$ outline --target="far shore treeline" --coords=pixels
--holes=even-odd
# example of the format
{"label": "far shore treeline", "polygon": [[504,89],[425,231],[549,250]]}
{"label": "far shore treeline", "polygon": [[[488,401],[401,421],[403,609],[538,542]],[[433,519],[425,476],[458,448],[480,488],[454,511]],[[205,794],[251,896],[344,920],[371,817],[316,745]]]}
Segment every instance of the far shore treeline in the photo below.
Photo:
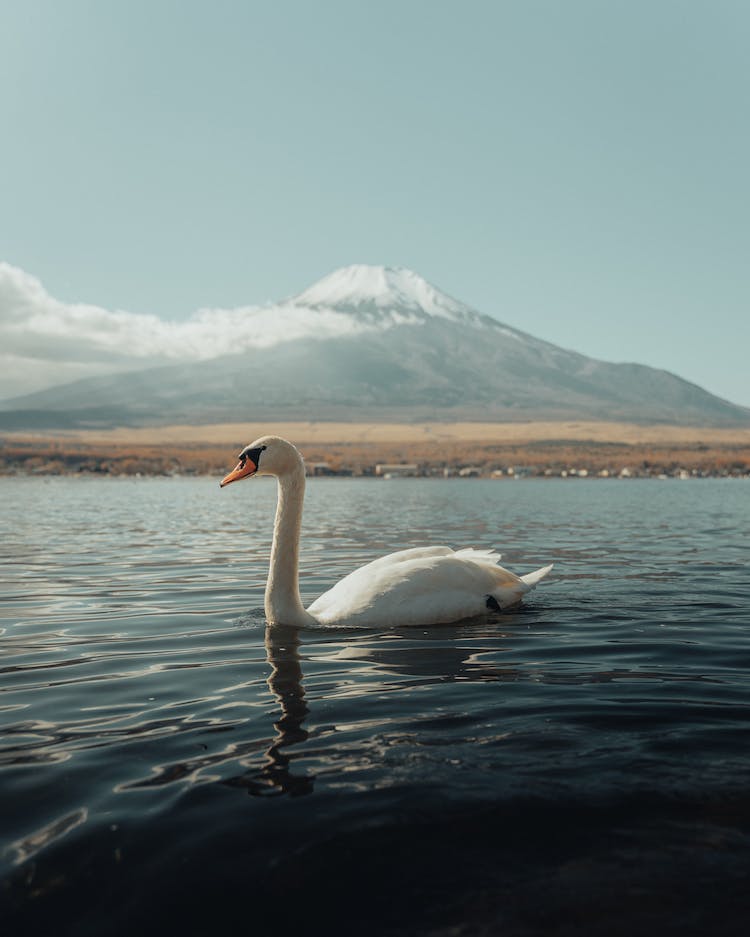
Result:
{"label": "far shore treeline", "polygon": [[675,427],[639,427],[597,423],[567,424],[508,424],[398,425],[316,424],[257,427],[172,427],[69,434],[6,434],[0,438],[0,474],[43,476],[68,475],[146,476],[211,475],[224,473],[239,449],[258,435],[272,431],[291,439],[303,452],[310,476],[350,476],[491,477],[504,480],[520,477],[663,477],[750,476],[750,429],[737,431]]}

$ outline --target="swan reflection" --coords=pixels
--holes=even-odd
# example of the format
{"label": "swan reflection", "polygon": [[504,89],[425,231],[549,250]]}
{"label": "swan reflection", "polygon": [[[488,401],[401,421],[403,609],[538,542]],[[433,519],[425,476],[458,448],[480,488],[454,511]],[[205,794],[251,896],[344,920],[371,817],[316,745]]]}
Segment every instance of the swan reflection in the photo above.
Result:
{"label": "swan reflection", "polygon": [[[471,650],[458,640],[460,631],[451,629],[438,637],[433,634],[400,634],[363,641],[352,639],[331,643],[332,656],[343,664],[353,664],[363,681],[350,681],[352,671],[347,668],[347,678],[328,691],[330,700],[367,695],[400,687],[415,687],[463,681],[515,681],[519,675],[518,669],[483,660],[481,651],[485,649],[483,642]],[[269,669],[266,683],[280,710],[274,716],[273,726],[275,735],[264,751],[264,763],[259,768],[257,748],[253,753],[251,762],[246,762],[247,770],[224,781],[228,785],[245,789],[252,796],[297,796],[313,793],[315,776],[294,769],[294,762],[304,754],[301,744],[310,738],[304,722],[310,711],[305,696],[300,649],[302,632],[296,627],[267,623],[265,633],[266,657]],[[329,749],[327,770],[341,754]],[[319,763],[324,751],[318,746],[315,752]],[[505,636],[494,633],[493,638],[504,643]]]}
{"label": "swan reflection", "polygon": [[[329,777],[360,763],[366,768],[381,761],[383,749],[405,741],[404,731],[418,733],[450,716],[451,705],[458,705],[457,714],[463,718],[463,703],[442,689],[425,712],[417,704],[416,692],[453,683],[509,683],[544,679],[518,649],[519,634],[487,625],[373,634],[304,632],[292,626],[266,624],[264,633],[265,673],[223,688],[221,694],[242,690],[248,697],[208,713],[200,719],[180,717],[160,720],[159,726],[175,726],[175,736],[203,729],[200,755],[181,747],[178,756],[152,766],[148,777],[138,777],[118,787],[124,790],[152,788],[179,782],[195,784],[215,782],[241,790],[254,797],[312,794],[317,774]],[[306,743],[312,734],[304,725],[311,712],[306,698],[300,648],[303,642],[307,647],[308,680],[320,677],[320,661],[326,661],[325,709],[334,716],[335,732],[316,728],[314,752]],[[153,719],[129,730],[128,738],[152,737]],[[398,714],[380,704],[393,692],[399,694]],[[367,704],[367,719],[353,718],[357,699]],[[235,718],[239,706],[248,706],[256,715],[249,719]],[[226,739],[226,731],[236,732],[227,743],[215,748],[212,740]],[[269,714],[267,707],[268,693],[276,705]],[[316,682],[316,695],[323,687]]]}
{"label": "swan reflection", "polygon": [[277,734],[265,753],[265,763],[262,768],[231,779],[226,782],[233,786],[245,787],[250,795],[263,796],[289,794],[293,797],[313,792],[313,778],[306,775],[294,775],[291,770],[292,756],[285,751],[287,747],[307,740],[308,733],[301,724],[309,711],[305,698],[299,650],[300,644],[299,629],[287,626],[267,624],[265,635],[265,646],[270,672],[266,682],[281,709],[280,717],[272,724]]}

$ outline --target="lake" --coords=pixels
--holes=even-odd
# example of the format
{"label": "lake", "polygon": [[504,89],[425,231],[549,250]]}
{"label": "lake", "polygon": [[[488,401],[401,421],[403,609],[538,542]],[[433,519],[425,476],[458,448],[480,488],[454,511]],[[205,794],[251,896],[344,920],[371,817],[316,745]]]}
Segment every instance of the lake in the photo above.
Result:
{"label": "lake", "polygon": [[313,479],[308,482],[301,559],[303,601],[308,602],[354,567],[393,549],[430,543],[498,548],[507,567],[522,574],[554,560],[556,568],[521,607],[478,623],[395,630],[267,628],[262,602],[275,504],[274,482],[261,478],[219,490],[217,478],[0,478],[3,630],[0,639],[0,901],[7,935],[202,934],[231,927],[249,934],[451,935],[488,934],[745,934],[750,904],[750,483],[742,480],[423,480]]}

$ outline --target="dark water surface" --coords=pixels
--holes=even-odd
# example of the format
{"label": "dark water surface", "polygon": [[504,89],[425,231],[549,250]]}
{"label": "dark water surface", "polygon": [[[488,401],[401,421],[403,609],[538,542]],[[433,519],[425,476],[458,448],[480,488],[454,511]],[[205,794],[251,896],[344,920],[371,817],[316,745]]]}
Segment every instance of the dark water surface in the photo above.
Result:
{"label": "dark water surface", "polygon": [[5,934],[206,933],[240,927],[243,934],[746,934],[750,901],[750,485],[741,480],[623,481],[313,480],[308,488],[301,560],[303,600],[310,601],[350,569],[392,549],[423,544],[497,547],[517,573],[555,560],[556,569],[521,609],[482,623],[383,631],[267,629],[262,609],[275,496],[273,483],[255,479],[220,492],[215,479],[10,479],[0,479],[3,631],[0,637],[0,898]]}

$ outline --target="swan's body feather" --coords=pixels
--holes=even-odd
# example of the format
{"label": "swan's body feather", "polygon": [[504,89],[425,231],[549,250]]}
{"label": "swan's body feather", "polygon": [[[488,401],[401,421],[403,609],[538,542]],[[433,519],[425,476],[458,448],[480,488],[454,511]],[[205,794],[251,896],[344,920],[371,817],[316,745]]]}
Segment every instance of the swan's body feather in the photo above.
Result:
{"label": "swan's body feather", "polygon": [[[446,623],[488,614],[488,597],[492,597],[500,609],[516,604],[533,585],[497,564],[500,556],[492,551],[465,549],[454,552],[450,547],[440,546],[399,551],[373,561],[349,574],[309,606],[308,612],[320,624],[360,627],[405,626]],[[550,567],[540,573],[536,581],[549,571]]]}
{"label": "swan's body feather", "polygon": [[492,550],[467,548],[456,551],[446,546],[419,547],[398,551],[375,560],[352,572],[316,600],[305,611],[300,600],[298,577],[299,542],[305,482],[304,464],[296,448],[280,437],[266,436],[244,448],[236,468],[223,479],[222,485],[257,474],[277,476],[279,493],[265,602],[268,622],[297,626],[317,624],[344,627],[382,627],[415,626],[455,622],[484,615],[517,604],[553,567],[548,566],[520,577],[499,565],[500,555]]}

